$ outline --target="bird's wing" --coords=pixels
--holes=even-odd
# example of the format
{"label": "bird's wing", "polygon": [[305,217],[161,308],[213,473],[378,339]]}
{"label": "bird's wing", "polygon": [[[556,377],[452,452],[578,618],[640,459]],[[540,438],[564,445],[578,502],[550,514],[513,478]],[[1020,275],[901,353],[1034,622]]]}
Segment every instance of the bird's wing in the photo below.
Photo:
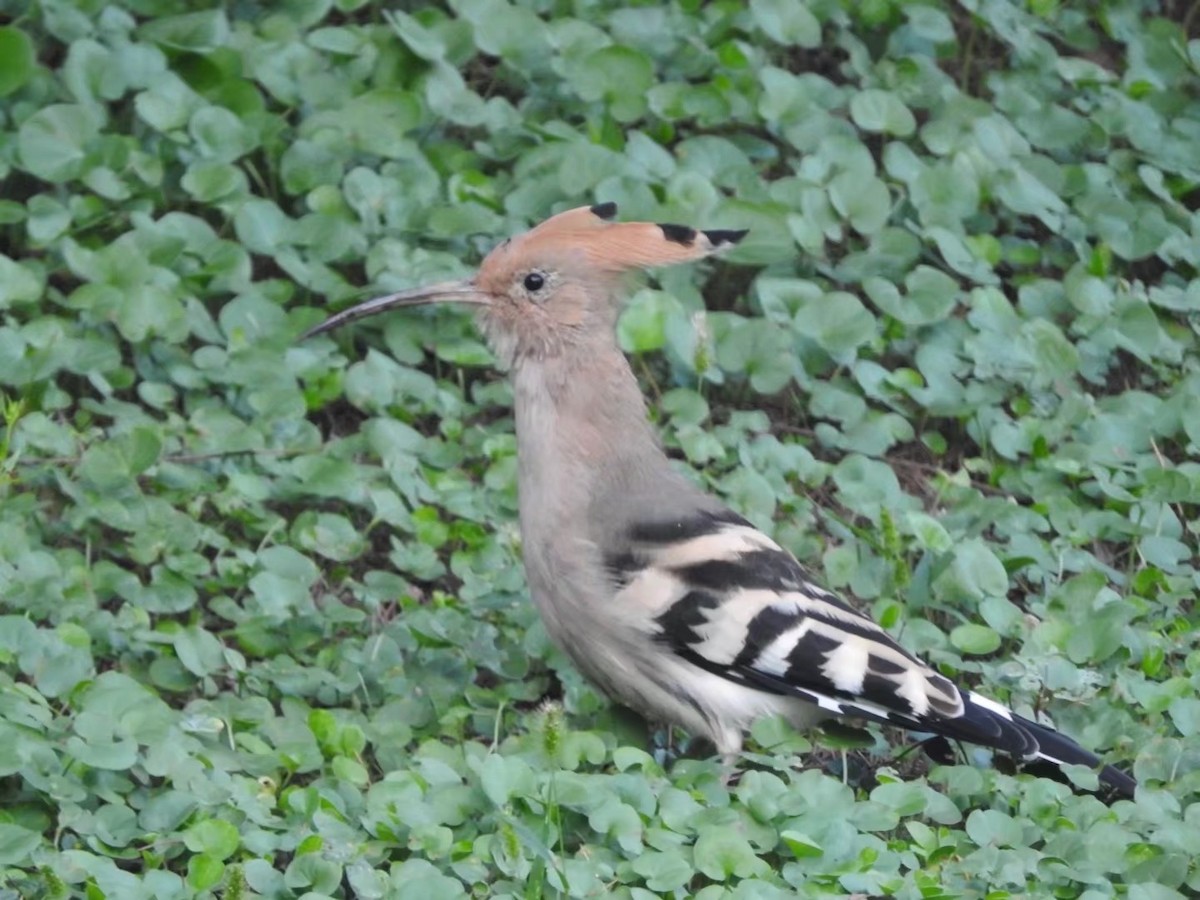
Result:
{"label": "bird's wing", "polygon": [[1093,765],[1099,760],[1065,736],[1017,716],[1005,706],[972,691],[963,690],[896,643],[882,628],[818,585],[796,559],[744,519],[728,511],[713,511],[665,521],[638,524],[630,529],[628,546],[607,561],[623,597],[645,612],[647,626],[665,648],[702,669],[765,692],[802,698],[833,715],[861,717],[997,748],[1019,759]]}

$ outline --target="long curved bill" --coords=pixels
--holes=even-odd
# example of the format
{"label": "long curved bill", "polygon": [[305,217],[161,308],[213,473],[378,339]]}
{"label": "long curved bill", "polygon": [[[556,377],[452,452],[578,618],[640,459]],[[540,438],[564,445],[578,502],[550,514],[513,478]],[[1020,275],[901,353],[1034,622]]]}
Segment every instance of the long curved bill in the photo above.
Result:
{"label": "long curved bill", "polygon": [[470,280],[439,283],[371,299],[334,315],[322,323],[308,330],[302,335],[301,340],[332,330],[352,321],[397,308],[439,303],[461,303],[485,305],[489,302],[487,295],[477,289]]}

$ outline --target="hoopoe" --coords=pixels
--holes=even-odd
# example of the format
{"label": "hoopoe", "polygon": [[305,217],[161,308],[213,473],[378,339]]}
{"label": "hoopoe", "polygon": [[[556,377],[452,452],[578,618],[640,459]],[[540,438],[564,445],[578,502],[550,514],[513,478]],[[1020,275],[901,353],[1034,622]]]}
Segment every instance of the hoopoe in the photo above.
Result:
{"label": "hoopoe", "polygon": [[[372,299],[333,316],[305,336],[320,334],[359,318],[401,307],[457,302],[477,306],[479,323],[501,365],[512,374],[518,451],[519,519],[530,594],[552,638],[586,676],[609,696],[647,716],[708,738],[727,760],[741,752],[744,731],[760,716],[780,713],[802,729],[827,716],[853,716],[992,747],[1021,761],[1096,766],[1100,760],[1073,740],[971,690],[964,690],[899,645],[884,629],[823,588],[789,552],[676,469],[661,448],[636,379],[615,338],[624,272],[696,260],[738,243],[745,231],[701,230],[671,224],[615,223],[616,204],[602,203],[563,212],[490,251],[474,276]],[[1108,764],[1100,770],[1100,781],[1121,795],[1132,796],[1136,782]]]}

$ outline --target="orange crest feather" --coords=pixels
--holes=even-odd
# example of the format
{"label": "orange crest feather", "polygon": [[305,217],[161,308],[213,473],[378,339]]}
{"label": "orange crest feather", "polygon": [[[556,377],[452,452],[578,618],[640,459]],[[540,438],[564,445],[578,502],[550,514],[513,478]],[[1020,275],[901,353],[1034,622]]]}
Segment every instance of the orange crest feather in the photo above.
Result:
{"label": "orange crest feather", "polygon": [[617,223],[609,221],[616,213],[616,204],[603,203],[587,207],[578,207],[553,216],[532,229],[524,238],[525,247],[532,249],[550,246],[577,249],[583,253],[590,264],[600,271],[615,273],[631,269],[670,265],[699,259],[736,244],[747,232],[743,230],[699,230],[680,225],[639,222]]}

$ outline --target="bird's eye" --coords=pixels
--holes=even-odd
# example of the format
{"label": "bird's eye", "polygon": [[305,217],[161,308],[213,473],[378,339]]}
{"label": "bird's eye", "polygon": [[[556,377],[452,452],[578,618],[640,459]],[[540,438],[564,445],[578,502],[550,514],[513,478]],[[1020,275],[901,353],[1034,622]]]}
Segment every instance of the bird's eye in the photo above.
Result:
{"label": "bird's eye", "polygon": [[542,289],[545,284],[545,278],[540,272],[530,272],[525,277],[523,281],[523,285],[526,290],[530,292],[536,292]]}

